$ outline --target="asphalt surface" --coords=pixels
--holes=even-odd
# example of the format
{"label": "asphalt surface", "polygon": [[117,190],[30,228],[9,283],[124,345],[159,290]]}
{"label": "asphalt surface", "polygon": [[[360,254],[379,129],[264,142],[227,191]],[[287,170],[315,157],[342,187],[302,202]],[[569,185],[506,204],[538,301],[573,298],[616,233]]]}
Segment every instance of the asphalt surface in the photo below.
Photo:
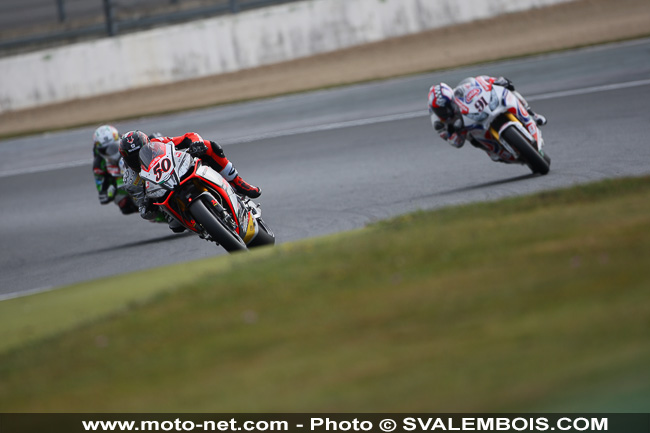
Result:
{"label": "asphalt surface", "polygon": [[[223,143],[226,153],[246,180],[261,187],[263,216],[275,232],[280,243],[358,228],[372,222],[411,211],[519,195],[607,178],[650,173],[650,148],[646,132],[650,119],[650,39],[644,40],[472,67],[266,100],[128,121],[116,124],[121,133],[135,128],[171,135],[192,131]],[[68,131],[0,141],[0,243],[0,298],[137,270],[224,254],[221,248],[191,235],[175,235],[164,225],[145,222],[136,215],[122,216],[115,205],[99,206],[91,172],[91,136],[94,128],[82,128]],[[492,163],[484,153],[468,145],[460,150],[448,146],[433,133],[426,109],[427,92],[431,84],[442,81],[454,85],[467,75],[503,75],[512,79],[536,111],[546,115],[550,122],[543,130],[547,152],[553,160],[548,176],[532,176],[526,167]]]}

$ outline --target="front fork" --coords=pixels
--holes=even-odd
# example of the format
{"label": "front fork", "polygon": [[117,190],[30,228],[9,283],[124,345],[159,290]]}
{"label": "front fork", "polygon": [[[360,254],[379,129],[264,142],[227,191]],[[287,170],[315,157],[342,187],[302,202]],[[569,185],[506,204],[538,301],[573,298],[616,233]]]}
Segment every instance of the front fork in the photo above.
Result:
{"label": "front fork", "polygon": [[494,124],[490,126],[490,132],[493,137],[513,155],[519,155],[519,153],[510,146],[506,141],[501,139],[501,133],[507,128],[511,126],[517,128],[530,143],[541,153],[542,144],[536,140],[524,126],[518,118],[507,110],[503,115],[507,119],[498,127],[498,131],[495,129]]}
{"label": "front fork", "polygon": [[210,192],[206,190],[193,199],[196,200],[202,200],[204,204],[209,208],[207,209],[213,209],[218,217],[222,219],[225,223],[229,225],[231,229],[237,233],[238,229],[238,224],[233,218],[230,214],[221,204]]}

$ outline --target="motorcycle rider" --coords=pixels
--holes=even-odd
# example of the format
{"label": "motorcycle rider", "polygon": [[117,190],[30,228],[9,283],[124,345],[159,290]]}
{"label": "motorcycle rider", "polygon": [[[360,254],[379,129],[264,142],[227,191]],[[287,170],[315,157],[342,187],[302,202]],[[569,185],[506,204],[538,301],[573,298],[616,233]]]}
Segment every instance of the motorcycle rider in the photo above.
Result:
{"label": "motorcycle rider", "polygon": [[119,162],[120,158],[119,149],[119,145],[120,137],[117,129],[111,125],[102,125],[95,130],[93,134],[93,174],[98,193],[100,204],[105,205],[113,201],[117,204],[121,212],[126,215],[138,211],[137,207],[124,190],[119,190],[123,180],[119,176]]}
{"label": "motorcycle rider", "polygon": [[[203,162],[221,174],[230,184],[238,194],[252,198],[258,198],[261,194],[260,188],[251,185],[243,180],[231,162],[227,159],[221,146],[213,141],[205,140],[198,134],[194,132],[189,132],[181,136],[171,137],[164,136],[151,138],[139,130],[135,130],[126,133],[121,137],[119,150],[127,166],[124,178],[124,182],[128,189],[136,199],[141,215],[144,219],[151,219],[156,211],[155,207],[146,199],[144,187],[144,183],[139,176],[140,168],[139,152],[141,148],[151,142],[167,143],[172,142],[178,150],[186,150],[191,156],[200,158]],[[181,232],[185,229],[176,220],[170,220],[170,229],[176,232]]]}
{"label": "motorcycle rider", "polygon": [[[440,137],[454,147],[458,148],[462,147],[468,138],[472,145],[485,151],[493,161],[504,162],[511,162],[503,159],[499,153],[499,149],[489,149],[470,134],[464,126],[460,110],[454,99],[454,94],[469,78],[464,80],[454,89],[445,83],[440,83],[429,88],[428,105],[433,127]],[[533,112],[525,99],[516,91],[512,81],[504,77],[477,76],[476,80],[482,80],[490,84],[504,87],[514,94],[538,126],[545,126],[548,120],[540,114]]]}

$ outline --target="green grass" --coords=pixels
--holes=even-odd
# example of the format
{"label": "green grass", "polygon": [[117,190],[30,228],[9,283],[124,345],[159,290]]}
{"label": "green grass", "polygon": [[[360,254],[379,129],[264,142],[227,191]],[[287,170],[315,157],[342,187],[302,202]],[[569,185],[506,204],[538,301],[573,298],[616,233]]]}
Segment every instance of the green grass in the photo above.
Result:
{"label": "green grass", "polygon": [[411,214],[356,231],[254,252],[109,279],[0,303],[0,335],[16,334],[11,342],[0,345],[0,411],[5,412],[313,412],[625,411],[650,412],[650,199],[650,177],[614,180],[519,198]]}

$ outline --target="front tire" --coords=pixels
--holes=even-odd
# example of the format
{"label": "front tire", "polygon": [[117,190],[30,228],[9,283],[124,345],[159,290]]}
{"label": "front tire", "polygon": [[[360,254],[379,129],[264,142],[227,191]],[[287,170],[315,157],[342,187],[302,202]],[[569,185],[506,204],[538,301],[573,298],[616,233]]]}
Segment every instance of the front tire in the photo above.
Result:
{"label": "front tire", "polygon": [[275,237],[272,231],[266,225],[260,217],[257,221],[259,231],[253,240],[249,242],[248,247],[254,247],[270,245],[275,245]]}
{"label": "front tire", "polygon": [[550,171],[550,159],[548,156],[540,154],[536,149],[534,143],[532,145],[517,128],[513,126],[508,126],[502,134],[502,137],[506,142],[520,153],[520,157],[532,171],[534,173],[545,175]]}
{"label": "front tire", "polygon": [[242,239],[226,227],[224,222],[210,211],[201,200],[195,200],[190,207],[190,212],[197,222],[206,230],[213,240],[223,246],[229,253],[248,250]]}

